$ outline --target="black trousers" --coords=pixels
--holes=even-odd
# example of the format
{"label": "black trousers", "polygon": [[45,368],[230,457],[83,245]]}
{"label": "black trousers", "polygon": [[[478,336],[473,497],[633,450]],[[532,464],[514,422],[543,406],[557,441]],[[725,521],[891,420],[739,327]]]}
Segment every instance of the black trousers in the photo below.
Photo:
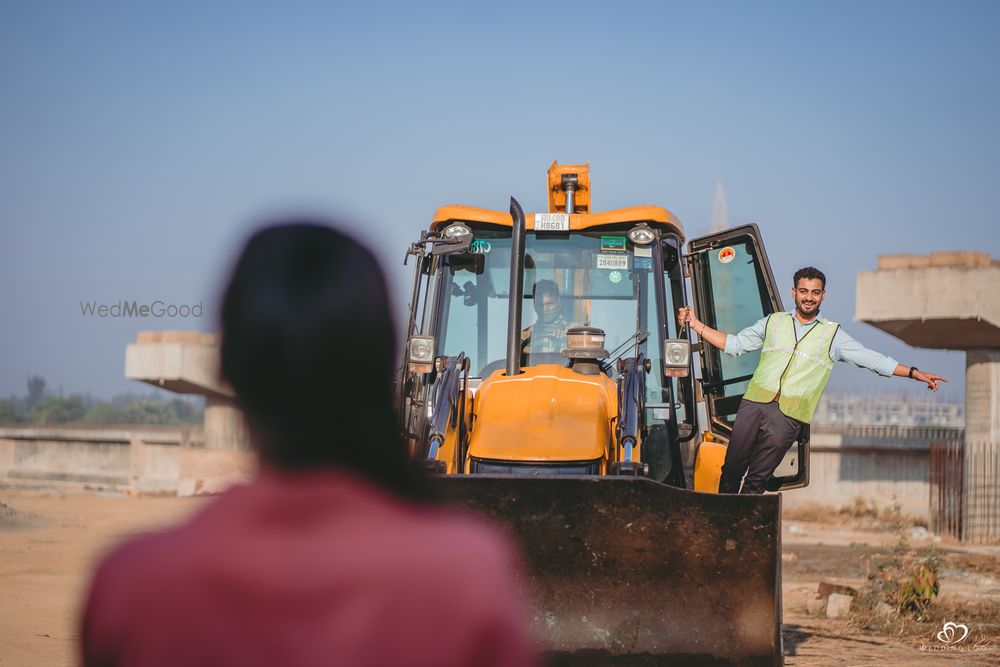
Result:
{"label": "black trousers", "polygon": [[[720,493],[760,494],[764,492],[766,483],[790,447],[800,435],[803,423],[780,412],[777,402],[761,403],[743,400],[738,410],[730,440],[726,452],[719,489]],[[744,485],[740,490],[741,479]]]}

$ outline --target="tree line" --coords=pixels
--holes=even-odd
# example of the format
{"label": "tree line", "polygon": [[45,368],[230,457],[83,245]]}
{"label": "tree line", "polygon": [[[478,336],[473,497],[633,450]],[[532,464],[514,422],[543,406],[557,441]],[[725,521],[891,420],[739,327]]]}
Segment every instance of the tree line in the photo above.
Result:
{"label": "tree line", "polygon": [[142,394],[131,393],[118,395],[109,400],[98,400],[83,394],[72,394],[68,396],[54,395],[46,389],[46,381],[41,376],[31,375],[27,378],[27,392],[22,396],[11,396],[6,399],[0,399],[0,424],[131,424],[164,425],[201,424],[203,415],[202,399],[163,398],[152,394]]}

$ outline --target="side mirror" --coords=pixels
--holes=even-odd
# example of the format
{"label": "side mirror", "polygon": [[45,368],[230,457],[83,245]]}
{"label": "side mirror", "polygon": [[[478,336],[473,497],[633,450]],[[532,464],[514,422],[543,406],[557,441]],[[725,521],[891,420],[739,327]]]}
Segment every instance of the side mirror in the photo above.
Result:
{"label": "side mirror", "polygon": [[664,375],[670,377],[688,377],[690,369],[691,349],[690,341],[683,339],[673,339],[664,341],[664,352],[663,357]]}

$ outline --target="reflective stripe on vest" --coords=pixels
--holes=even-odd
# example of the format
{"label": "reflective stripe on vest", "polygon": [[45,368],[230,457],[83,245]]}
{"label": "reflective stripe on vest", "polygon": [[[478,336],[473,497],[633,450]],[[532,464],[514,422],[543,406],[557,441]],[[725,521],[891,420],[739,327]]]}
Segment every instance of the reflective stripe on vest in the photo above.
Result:
{"label": "reflective stripe on vest", "polygon": [[833,339],[839,325],[833,322],[818,321],[797,341],[792,313],[776,313],[769,317],[766,326],[760,361],[744,396],[746,400],[762,403],[768,403],[777,400],[782,413],[805,423],[809,423],[818,404],[833,366],[829,353]]}

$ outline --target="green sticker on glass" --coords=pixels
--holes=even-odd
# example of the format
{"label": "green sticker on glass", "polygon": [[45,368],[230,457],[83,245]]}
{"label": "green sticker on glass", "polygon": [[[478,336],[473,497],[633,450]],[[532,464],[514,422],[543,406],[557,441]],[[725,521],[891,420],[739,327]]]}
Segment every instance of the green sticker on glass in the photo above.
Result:
{"label": "green sticker on glass", "polygon": [[602,236],[600,237],[601,243],[601,252],[626,252],[626,236]]}

